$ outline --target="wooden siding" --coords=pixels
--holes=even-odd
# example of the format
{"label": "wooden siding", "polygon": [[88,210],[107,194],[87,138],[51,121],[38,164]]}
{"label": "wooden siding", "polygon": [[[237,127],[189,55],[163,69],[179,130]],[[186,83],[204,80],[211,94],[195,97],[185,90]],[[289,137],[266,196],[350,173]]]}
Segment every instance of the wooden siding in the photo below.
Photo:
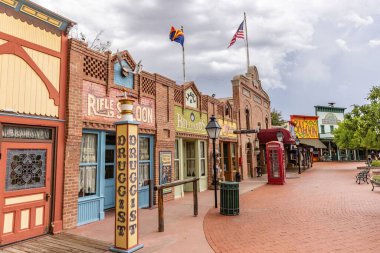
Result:
{"label": "wooden siding", "polygon": [[59,88],[60,68],[60,59],[41,52],[24,47],[23,48],[38,66],[45,75],[53,85],[58,92],[59,92]]}
{"label": "wooden siding", "polygon": [[8,109],[12,109],[16,112],[21,113],[52,117],[58,117],[58,106],[55,106],[53,99],[50,99],[48,91],[45,85],[38,75],[34,71],[26,62],[17,56],[5,54],[0,56],[0,110]]}
{"label": "wooden siding", "polygon": [[50,49],[55,51],[60,52],[61,48],[61,37],[46,31],[22,21],[6,15],[5,13],[0,13],[0,31],[5,33],[36,44]]}

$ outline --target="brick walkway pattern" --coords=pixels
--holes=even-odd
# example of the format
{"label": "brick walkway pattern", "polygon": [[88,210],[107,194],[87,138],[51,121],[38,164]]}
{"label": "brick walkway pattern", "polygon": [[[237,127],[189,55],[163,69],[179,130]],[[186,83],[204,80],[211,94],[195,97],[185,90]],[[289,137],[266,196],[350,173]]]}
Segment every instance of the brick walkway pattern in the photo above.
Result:
{"label": "brick walkway pattern", "polygon": [[223,216],[218,213],[219,209],[210,209],[204,220],[204,231],[208,242],[215,252],[316,252],[320,253],[329,252],[380,252],[380,188],[375,188],[374,193],[370,184],[356,184],[354,177],[357,172],[356,167],[365,165],[362,163],[315,163],[313,168],[303,173],[300,178],[288,179],[285,185],[266,185],[240,196],[240,216]]}

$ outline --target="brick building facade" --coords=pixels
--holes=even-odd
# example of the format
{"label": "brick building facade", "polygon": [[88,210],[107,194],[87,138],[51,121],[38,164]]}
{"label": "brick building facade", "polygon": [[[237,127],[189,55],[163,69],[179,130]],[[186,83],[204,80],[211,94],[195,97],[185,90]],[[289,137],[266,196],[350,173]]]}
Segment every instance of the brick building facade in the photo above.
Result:
{"label": "brick building facade", "polygon": [[[134,118],[141,123],[139,127],[140,147],[139,188],[139,207],[150,207],[156,203],[156,197],[152,190],[154,185],[195,176],[200,178],[198,190],[202,191],[208,189],[212,183],[212,146],[205,129],[211,115],[215,115],[222,128],[221,136],[217,143],[219,159],[218,169],[218,177],[222,179],[233,180],[238,169],[238,138],[232,133],[237,127],[237,112],[233,107],[232,100],[220,100],[201,93],[193,82],[178,85],[172,80],[160,75],[146,72],[133,73],[136,63],[127,51],[121,52],[119,61],[117,55],[96,52],[90,49],[82,42],[72,39],[69,43],[69,54],[66,121],[65,184],[65,194],[63,204],[64,225],[66,229],[90,222],[103,219],[105,210],[114,206],[114,142],[115,130],[114,123],[120,118],[119,97],[125,91],[135,99],[134,110]],[[178,186],[165,192],[165,200],[182,197],[185,191],[191,191],[191,186]],[[161,166],[160,161],[162,155],[171,156],[171,166]],[[121,71],[125,67],[130,73],[124,77]]]}
{"label": "brick building facade", "polygon": [[[234,77],[232,81],[233,95],[233,106],[238,112],[238,129],[267,129],[271,128],[270,99],[268,95],[262,87],[257,68],[254,66],[249,66],[249,72],[245,75],[239,75]],[[255,169],[258,165],[258,160],[265,161],[264,157],[260,159],[256,156],[264,156],[264,152],[259,152],[259,143],[256,132],[252,134],[243,134],[239,135],[239,153],[242,179],[255,176],[256,171]]]}

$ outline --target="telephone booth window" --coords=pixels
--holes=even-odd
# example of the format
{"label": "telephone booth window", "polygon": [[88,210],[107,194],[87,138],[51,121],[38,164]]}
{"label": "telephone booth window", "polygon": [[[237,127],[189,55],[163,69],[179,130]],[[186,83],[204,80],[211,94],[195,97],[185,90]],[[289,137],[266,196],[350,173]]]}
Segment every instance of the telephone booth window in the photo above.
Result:
{"label": "telephone booth window", "polygon": [[278,155],[278,151],[276,150],[270,150],[269,156],[271,168],[271,173],[274,178],[280,177],[279,158]]}

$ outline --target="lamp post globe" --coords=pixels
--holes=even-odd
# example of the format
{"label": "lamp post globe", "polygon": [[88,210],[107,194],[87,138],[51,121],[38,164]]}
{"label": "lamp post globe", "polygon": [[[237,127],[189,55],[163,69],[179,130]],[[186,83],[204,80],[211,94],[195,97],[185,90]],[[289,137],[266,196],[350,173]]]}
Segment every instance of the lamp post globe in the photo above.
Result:
{"label": "lamp post globe", "polygon": [[284,135],[282,131],[280,130],[278,130],[276,134],[277,140],[280,142],[282,142],[284,137]]}
{"label": "lamp post globe", "polygon": [[221,128],[216,119],[214,115],[213,114],[210,118],[210,120],[206,127],[206,130],[208,134],[209,138],[211,138],[213,143],[213,160],[214,164],[213,166],[214,176],[213,180],[214,188],[215,208],[217,208],[217,180],[216,173],[217,175],[216,166],[216,157],[215,142],[218,137],[219,139],[220,131],[221,133]]}

